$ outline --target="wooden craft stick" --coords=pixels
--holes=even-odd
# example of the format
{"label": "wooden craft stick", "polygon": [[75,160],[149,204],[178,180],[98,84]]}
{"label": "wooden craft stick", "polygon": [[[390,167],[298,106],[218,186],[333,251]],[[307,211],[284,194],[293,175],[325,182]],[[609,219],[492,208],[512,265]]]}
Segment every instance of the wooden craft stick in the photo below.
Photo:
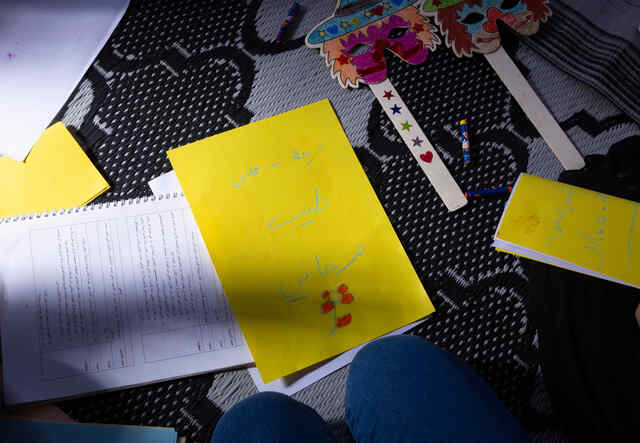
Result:
{"label": "wooden craft stick", "polygon": [[429,180],[449,211],[454,211],[461,208],[467,204],[467,199],[426,136],[389,80],[385,80],[379,83],[369,85],[376,97],[420,167]]}
{"label": "wooden craft stick", "polygon": [[502,46],[494,52],[484,55],[488,61],[525,113],[565,169],[579,169],[585,166],[584,159],[549,111],[536,94]]}

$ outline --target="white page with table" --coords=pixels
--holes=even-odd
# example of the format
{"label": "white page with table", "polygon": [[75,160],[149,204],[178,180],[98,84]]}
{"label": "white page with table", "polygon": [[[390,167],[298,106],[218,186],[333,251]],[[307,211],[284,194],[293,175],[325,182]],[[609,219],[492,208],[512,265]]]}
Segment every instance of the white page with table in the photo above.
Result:
{"label": "white page with table", "polygon": [[181,377],[251,363],[252,358],[227,300],[187,202],[182,195],[133,201],[116,202],[99,207],[85,207],[60,215],[50,215],[15,221],[0,221],[0,290],[2,294],[2,348],[5,400],[9,404],[39,401]]}

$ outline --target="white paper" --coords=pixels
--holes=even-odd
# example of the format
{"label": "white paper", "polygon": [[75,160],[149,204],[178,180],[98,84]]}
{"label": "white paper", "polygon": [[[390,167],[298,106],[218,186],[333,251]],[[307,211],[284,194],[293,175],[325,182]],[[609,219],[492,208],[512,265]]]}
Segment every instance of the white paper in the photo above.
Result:
{"label": "white paper", "polygon": [[39,401],[175,378],[249,363],[253,360],[232,312],[185,197],[176,197],[138,202],[121,202],[115,206],[93,209],[86,207],[69,214],[41,217],[24,221],[0,223],[0,255],[4,263],[0,270],[0,289],[3,293],[2,344],[5,401],[9,404]]}
{"label": "white paper", "polygon": [[[284,377],[265,384],[263,382],[258,370],[254,367],[248,369],[250,375],[259,392],[268,391],[277,392],[288,395],[292,395],[310,385],[343,367],[351,363],[358,351],[368,343],[365,343],[345,352],[334,358],[317,364],[305,369]],[[377,340],[384,337],[399,335],[420,324],[424,320],[420,320],[391,332],[373,341]]]}
{"label": "white paper", "polygon": [[100,51],[126,11],[130,0],[1,0],[0,5],[0,132],[3,136],[0,146],[0,155],[6,155],[18,161],[23,161],[33,145],[53,119]]}
{"label": "white paper", "polygon": [[183,193],[178,179],[174,170],[169,172],[161,175],[149,181],[148,184],[154,196],[158,197],[162,195],[177,193]]}

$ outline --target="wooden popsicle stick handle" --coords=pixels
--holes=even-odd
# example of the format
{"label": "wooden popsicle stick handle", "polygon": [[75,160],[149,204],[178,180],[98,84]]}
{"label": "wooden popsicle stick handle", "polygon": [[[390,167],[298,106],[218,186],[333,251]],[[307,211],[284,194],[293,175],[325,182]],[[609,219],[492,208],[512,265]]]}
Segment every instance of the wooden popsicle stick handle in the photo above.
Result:
{"label": "wooden popsicle stick handle", "polygon": [[391,83],[388,79],[380,83],[369,85],[387,115],[393,123],[397,131],[422,170],[449,211],[454,211],[466,205],[467,201],[459,186],[451,175],[446,166]]}
{"label": "wooden popsicle stick handle", "polygon": [[502,47],[496,51],[485,56],[488,61],[515,99],[565,169],[579,169],[585,166],[584,159],[563,130],[529,84],[505,50]]}

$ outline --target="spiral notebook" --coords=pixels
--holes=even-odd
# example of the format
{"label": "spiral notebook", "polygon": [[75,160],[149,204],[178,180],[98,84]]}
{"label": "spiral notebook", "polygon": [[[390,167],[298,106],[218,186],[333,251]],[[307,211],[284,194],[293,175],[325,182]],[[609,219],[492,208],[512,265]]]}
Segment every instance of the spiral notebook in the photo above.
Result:
{"label": "spiral notebook", "polygon": [[5,401],[9,404],[34,402],[147,383],[248,364],[253,360],[226,298],[187,202],[183,196],[174,194],[84,207],[66,211],[0,220],[0,293],[3,299],[1,326]]}

